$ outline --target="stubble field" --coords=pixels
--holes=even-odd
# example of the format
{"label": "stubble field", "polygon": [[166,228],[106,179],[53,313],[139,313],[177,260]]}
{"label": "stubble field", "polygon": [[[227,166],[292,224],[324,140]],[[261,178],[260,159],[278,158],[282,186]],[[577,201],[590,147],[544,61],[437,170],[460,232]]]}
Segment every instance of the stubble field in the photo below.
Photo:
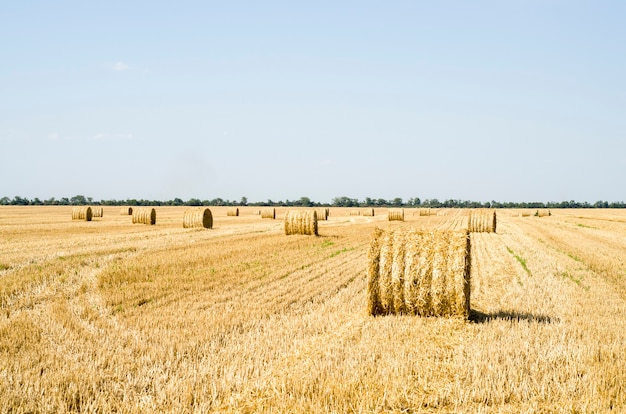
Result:
{"label": "stubble field", "polygon": [[183,207],[157,207],[157,225],[131,224],[131,217],[120,215],[120,207],[104,207],[104,215],[89,222],[71,220],[71,207],[0,207],[0,413],[52,412],[286,412],[456,412],[626,412],[626,210],[553,210],[550,217],[521,217],[518,210],[498,210],[497,233],[471,233],[471,319],[367,315],[367,252],[374,228],[450,229],[468,227],[466,210],[439,210],[436,215],[420,216],[418,210],[405,209],[405,222],[387,221],[387,209],[376,209],[375,217],[353,215],[357,209],[330,208],[329,220],[319,222],[319,236],[284,235],[282,217],[287,209],[277,209],[276,220],[261,218],[252,207],[240,208],[240,216],[227,216],[227,208],[213,207],[213,230],[182,228]]}

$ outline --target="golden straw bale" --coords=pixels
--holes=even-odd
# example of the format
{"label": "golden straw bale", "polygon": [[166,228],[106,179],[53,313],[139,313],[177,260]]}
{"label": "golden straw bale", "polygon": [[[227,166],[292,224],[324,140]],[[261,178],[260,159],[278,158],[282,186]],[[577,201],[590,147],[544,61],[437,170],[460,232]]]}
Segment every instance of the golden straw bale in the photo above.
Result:
{"label": "golden straw bale", "polygon": [[128,206],[126,207],[122,207],[120,211],[120,215],[132,215],[133,209],[133,208]]}
{"label": "golden straw bale", "polygon": [[363,209],[361,214],[364,216],[373,216],[375,215],[374,208],[365,208],[367,209]]}
{"label": "golden straw bale", "polygon": [[359,216],[361,215],[361,211],[359,210],[351,210],[349,213],[350,216]]}
{"label": "golden straw bale", "polygon": [[275,219],[276,217],[276,213],[275,208],[266,208],[268,209],[263,209],[261,213],[261,218],[266,218]]}
{"label": "golden straw bale", "polygon": [[470,240],[468,231],[441,230],[433,231],[409,230],[384,230],[376,229],[372,238],[368,254],[368,311],[370,315],[401,314],[410,314],[424,316],[459,316],[468,317],[470,308]]}
{"label": "golden straw bale", "polygon": [[316,209],[317,215],[317,220],[320,221],[326,221],[328,216],[328,208],[318,208],[320,209]]}
{"label": "golden straw bale", "polygon": [[404,221],[404,209],[400,208],[395,208],[397,209],[389,209],[388,214],[388,220],[391,221]]}
{"label": "golden straw bale", "polygon": [[100,206],[96,206],[98,207],[91,207],[92,211],[92,217],[103,217],[103,208]]}
{"label": "golden straw bale", "polygon": [[420,208],[419,211],[419,216],[430,216],[431,214],[431,209],[429,208]]}
{"label": "golden straw bale", "polygon": [[469,214],[468,227],[469,232],[485,232],[496,233],[496,213],[495,209],[480,208],[478,209],[472,209]]}
{"label": "golden straw bale", "polygon": [[288,235],[298,234],[318,236],[317,213],[315,210],[289,210],[285,213],[284,224],[285,234]]}
{"label": "golden straw bale", "polygon": [[213,225],[213,220],[211,211],[207,208],[193,208],[185,211],[183,218],[183,228],[204,228],[211,229]]}
{"label": "golden straw bale", "polygon": [[72,220],[92,221],[93,213],[91,207],[87,206],[77,206],[72,208]]}
{"label": "golden straw bale", "polygon": [[227,216],[239,216],[239,209],[237,208],[229,208],[227,211]]}
{"label": "golden straw bale", "polygon": [[538,209],[535,214],[535,216],[540,217],[552,216],[551,215],[551,211],[548,209]]}
{"label": "golden straw bale", "polygon": [[132,223],[134,224],[138,223],[141,224],[156,225],[156,212],[154,208],[134,208],[132,216]]}

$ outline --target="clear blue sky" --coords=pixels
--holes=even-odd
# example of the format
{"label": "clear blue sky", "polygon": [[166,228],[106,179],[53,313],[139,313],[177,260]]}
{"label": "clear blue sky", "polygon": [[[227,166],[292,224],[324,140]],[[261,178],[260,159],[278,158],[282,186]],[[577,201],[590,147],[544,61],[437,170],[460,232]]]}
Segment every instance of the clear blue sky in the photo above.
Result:
{"label": "clear blue sky", "polygon": [[411,197],[484,201],[626,201],[626,1],[345,1],[285,2],[265,1],[105,1],[4,1],[0,6],[0,196],[49,199],[82,195],[96,199],[206,199],[293,200],[305,196],[322,203],[339,196],[407,199]]}

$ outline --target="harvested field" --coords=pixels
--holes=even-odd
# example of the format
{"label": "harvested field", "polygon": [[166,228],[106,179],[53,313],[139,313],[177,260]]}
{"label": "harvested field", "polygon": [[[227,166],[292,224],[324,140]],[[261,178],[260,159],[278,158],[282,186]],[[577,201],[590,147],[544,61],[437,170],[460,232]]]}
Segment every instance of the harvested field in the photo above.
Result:
{"label": "harvested field", "polygon": [[305,412],[423,412],[427,413],[626,412],[626,261],[626,210],[553,210],[550,219],[519,218],[498,209],[498,233],[471,233],[471,296],[469,317],[424,317],[404,314],[368,315],[368,255],[374,229],[423,232],[468,227],[468,211],[450,209],[446,216],[409,217],[405,223],[389,222],[385,214],[369,217],[350,217],[350,209],[332,208],[332,220],[320,223],[319,237],[285,236],[283,221],[261,220],[244,207],[239,218],[227,219],[225,207],[210,208],[218,220],[211,231],[189,231],[180,225],[186,207],[159,207],[159,226],[135,226],[114,207],[104,207],[104,218],[87,224],[70,220],[71,206],[0,206],[0,413],[55,412],[263,412],[282,413]]}

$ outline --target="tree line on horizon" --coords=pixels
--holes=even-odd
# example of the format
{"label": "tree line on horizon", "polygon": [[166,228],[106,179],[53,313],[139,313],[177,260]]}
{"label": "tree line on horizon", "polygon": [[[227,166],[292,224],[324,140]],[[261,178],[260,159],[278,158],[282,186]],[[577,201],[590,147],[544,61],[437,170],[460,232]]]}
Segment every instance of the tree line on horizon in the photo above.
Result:
{"label": "tree line on horizon", "polygon": [[598,201],[592,204],[588,202],[578,202],[573,200],[557,202],[502,202],[494,201],[482,202],[452,199],[441,201],[435,198],[422,200],[418,197],[410,198],[406,201],[399,197],[387,200],[382,198],[373,198],[367,197],[363,200],[343,196],[334,198],[331,203],[322,203],[313,201],[308,197],[301,197],[296,200],[274,201],[270,199],[258,202],[249,202],[246,196],[238,200],[227,200],[220,198],[201,200],[197,198],[191,198],[187,201],[177,198],[165,201],[157,200],[136,199],[116,200],[115,199],[98,201],[82,195],[77,195],[70,198],[65,197],[58,199],[53,197],[43,201],[36,197],[32,199],[18,196],[11,198],[5,196],[0,199],[0,205],[76,205],[131,206],[256,206],[293,207],[374,207],[415,208],[419,207],[440,208],[626,208],[626,203],[622,201],[618,202]]}

